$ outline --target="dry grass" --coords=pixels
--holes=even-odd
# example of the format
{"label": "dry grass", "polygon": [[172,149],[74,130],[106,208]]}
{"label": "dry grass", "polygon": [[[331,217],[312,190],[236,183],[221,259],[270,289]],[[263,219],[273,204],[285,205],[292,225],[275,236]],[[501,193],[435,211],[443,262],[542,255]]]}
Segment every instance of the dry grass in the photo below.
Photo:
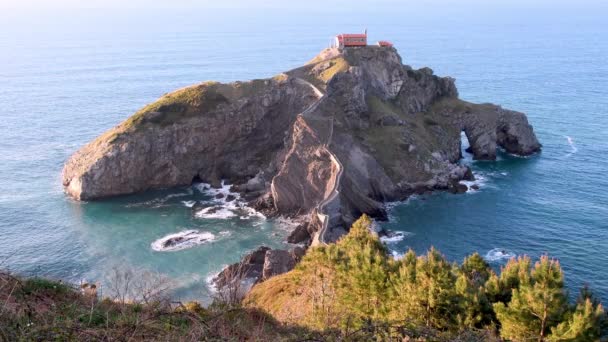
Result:
{"label": "dry grass", "polygon": [[[130,275],[122,274],[115,279],[119,282],[115,287],[120,289],[115,300],[101,299],[94,295],[81,293],[80,289],[62,283],[39,278],[28,279],[16,277],[5,272],[0,274],[0,341],[199,341],[216,340],[245,341],[296,340],[311,333],[302,329],[279,325],[269,316],[261,311],[217,302],[206,309],[196,302],[183,304],[171,302],[160,292],[143,291],[148,294],[155,293],[152,297],[139,293],[137,287],[141,282]],[[124,293],[137,293],[139,299],[127,299]],[[153,289],[163,288],[154,284]]]}
{"label": "dry grass", "polygon": [[324,70],[320,73],[319,78],[321,80],[325,83],[327,83],[337,74],[344,71],[348,70],[349,66],[348,62],[342,57],[338,57],[329,61],[330,67]]}

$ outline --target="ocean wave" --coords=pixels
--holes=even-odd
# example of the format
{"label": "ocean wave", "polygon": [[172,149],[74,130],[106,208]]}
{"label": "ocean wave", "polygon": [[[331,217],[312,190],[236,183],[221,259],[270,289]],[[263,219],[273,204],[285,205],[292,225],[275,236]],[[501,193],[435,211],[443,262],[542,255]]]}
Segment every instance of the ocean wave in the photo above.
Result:
{"label": "ocean wave", "polygon": [[239,193],[230,191],[231,186],[222,181],[220,188],[214,188],[206,183],[200,183],[193,185],[196,189],[206,195],[211,197],[210,202],[214,204],[209,207],[198,210],[195,214],[196,217],[206,219],[228,219],[238,217],[243,220],[248,220],[253,218],[266,219],[266,218],[263,214],[244,204]]}
{"label": "ocean wave", "polygon": [[162,201],[166,201],[170,199],[179,197],[190,196],[192,195],[192,190],[190,189],[189,188],[186,192],[174,193],[169,194],[164,197]]}
{"label": "ocean wave", "polygon": [[289,232],[293,231],[296,227],[302,223],[301,221],[292,219],[284,216],[279,216],[273,220],[274,224],[274,226],[278,228],[280,230]]}
{"label": "ocean wave", "polygon": [[213,206],[211,207],[205,208],[197,212],[195,216],[199,218],[212,219],[225,219],[232,218],[238,215],[231,209],[220,206]]}
{"label": "ocean wave", "polygon": [[[192,195],[192,189],[188,189],[184,192],[171,193],[161,197],[154,198],[146,201],[134,202],[126,204],[125,207],[130,208],[146,207],[153,208],[157,208],[166,207],[171,205],[170,200],[174,198],[178,198]],[[180,201],[187,206],[191,201]]]}
{"label": "ocean wave", "polygon": [[398,231],[396,232],[392,231],[388,231],[387,230],[386,235],[380,237],[380,240],[385,243],[394,243],[399,242],[403,240],[407,237],[412,235],[412,233]]}
{"label": "ocean wave", "polygon": [[213,294],[223,293],[224,295],[229,294],[225,291],[232,291],[236,290],[238,292],[237,295],[241,296],[245,296],[249,291],[255,284],[255,278],[249,278],[245,277],[240,280],[240,284],[238,287],[230,289],[224,289],[220,291],[214,281],[229,265],[223,265],[219,272],[212,272],[207,274],[205,281],[210,292]]}
{"label": "ocean wave", "polygon": [[192,200],[188,200],[190,201],[182,201],[183,204],[187,207],[192,208],[196,203],[196,201]]}
{"label": "ocean wave", "polygon": [[151,248],[155,251],[164,252],[177,251],[194,247],[201,244],[210,243],[215,240],[215,235],[208,232],[200,232],[197,230],[187,230],[177,233],[170,234],[151,243]]}
{"label": "ocean wave", "polygon": [[567,140],[568,143],[570,147],[570,152],[565,155],[565,157],[569,157],[574,154],[578,152],[578,149],[574,143],[574,139],[572,137],[568,136],[564,136]]}
{"label": "ocean wave", "polygon": [[207,288],[209,289],[211,293],[217,293],[218,290],[216,285],[214,281],[213,280],[218,277],[218,276],[227,266],[228,265],[223,265],[220,271],[208,273],[205,279],[205,283],[207,284]]}
{"label": "ocean wave", "polygon": [[[478,173],[474,173],[475,180],[473,181],[469,181],[463,180],[459,182],[469,187],[468,188],[467,193],[474,193],[478,191],[482,188],[487,186],[488,180],[488,179],[485,175]],[[476,190],[474,186],[478,188]]]}
{"label": "ocean wave", "polygon": [[516,254],[512,252],[502,248],[495,248],[487,252],[484,258],[486,261],[493,262],[504,260],[508,260],[512,258],[516,257]]}

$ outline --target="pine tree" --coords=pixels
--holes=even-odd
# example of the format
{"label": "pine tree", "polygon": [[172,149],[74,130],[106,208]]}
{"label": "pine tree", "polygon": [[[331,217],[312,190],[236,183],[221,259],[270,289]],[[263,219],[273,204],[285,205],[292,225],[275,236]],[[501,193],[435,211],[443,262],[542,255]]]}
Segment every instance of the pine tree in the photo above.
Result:
{"label": "pine tree", "polygon": [[389,294],[390,296],[388,301],[390,306],[389,319],[400,324],[412,327],[419,324],[421,316],[419,302],[415,292],[416,286],[416,279],[417,257],[414,251],[410,249],[397,264],[397,268],[390,280],[391,284]]}
{"label": "pine tree", "polygon": [[597,341],[601,338],[603,320],[605,320],[605,313],[601,304],[594,305],[591,299],[586,299],[583,303],[579,303],[576,307],[575,311],[570,315],[568,319],[561,323],[556,327],[552,329],[552,333],[548,340],[555,341]]}
{"label": "pine tree", "polygon": [[597,341],[602,337],[606,337],[608,325],[608,319],[602,305],[599,300],[591,291],[588,286],[584,286],[581,290],[575,306],[572,311],[565,320],[556,327],[552,329],[552,333],[549,339],[552,341]]}
{"label": "pine tree", "polygon": [[461,329],[472,328],[480,328],[491,323],[493,316],[493,311],[485,292],[484,284],[488,281],[491,273],[489,266],[485,261],[478,253],[476,253],[464,259],[460,269],[460,274],[456,282],[456,291],[459,296],[460,302],[460,313],[458,316],[459,325]]}
{"label": "pine tree", "polygon": [[508,303],[511,299],[512,289],[518,288],[521,281],[525,282],[529,281],[529,276],[531,263],[531,259],[527,256],[521,256],[523,257],[513,258],[508,261],[507,265],[501,268],[500,275],[497,275],[493,272],[491,272],[485,286],[486,293],[490,302],[494,303],[499,302]]}
{"label": "pine tree", "polygon": [[385,318],[388,292],[389,261],[387,256],[388,252],[383,244],[370,232],[371,220],[364,215],[354,223],[349,233],[337,243],[337,247],[340,259],[336,266],[336,287],[338,307],[347,314],[343,320],[343,327],[349,327],[358,328],[367,322],[379,321]]}
{"label": "pine tree", "polygon": [[491,272],[490,266],[488,264],[478,253],[475,253],[465,258],[460,268],[462,273],[477,287],[482,286],[486,283],[490,276]]}
{"label": "pine tree", "polygon": [[456,276],[456,270],[436,249],[431,248],[426,255],[416,258],[414,253],[410,251],[400,262],[398,274],[392,281],[393,303],[399,303],[392,306],[390,317],[397,320],[405,320],[411,323],[439,329],[450,329],[456,326],[456,318],[459,311],[459,298],[455,288]]}
{"label": "pine tree", "polygon": [[564,291],[563,274],[559,263],[554,260],[550,260],[547,256],[543,256],[531,272],[525,269],[525,261],[518,268],[518,287],[513,289],[511,298],[507,305],[501,302],[495,303],[493,307],[501,326],[500,334],[504,338],[518,341],[529,340],[533,338],[539,341],[544,341],[550,329],[560,323],[567,308],[566,297]]}

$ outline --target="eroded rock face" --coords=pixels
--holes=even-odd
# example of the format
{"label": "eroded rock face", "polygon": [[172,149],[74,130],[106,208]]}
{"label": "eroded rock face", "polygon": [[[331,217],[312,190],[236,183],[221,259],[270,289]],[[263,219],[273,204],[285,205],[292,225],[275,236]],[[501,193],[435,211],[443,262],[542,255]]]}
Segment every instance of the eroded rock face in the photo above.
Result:
{"label": "eroded rock face", "polygon": [[195,176],[216,186],[223,177],[232,181],[242,181],[256,176],[260,170],[267,168],[277,151],[284,147],[283,138],[300,112],[318,99],[312,87],[296,82],[294,78],[284,75],[273,79],[227,84],[207,83],[183,89],[164,96],[156,102],[144,108],[129,119],[76,152],[67,162],[63,171],[63,183],[68,194],[77,199],[93,199],[136,192],[153,188],[171,187],[190,184]]}
{"label": "eroded rock face", "polygon": [[[468,167],[457,164],[461,158],[461,131],[467,136],[475,159],[494,160],[499,147],[513,154],[528,155],[539,151],[541,147],[525,115],[490,104],[474,104],[460,100],[453,78],[435,76],[430,68],[415,70],[401,62],[401,58],[395,48],[371,47],[340,50],[325,50],[308,64],[271,79],[229,84],[207,83],[177,91],[163,97],[77,152],[66,163],[62,179],[68,193],[78,199],[93,199],[156,188],[189,184],[195,177],[216,185],[223,179],[231,181],[235,190],[266,215],[278,214],[309,217],[306,231],[313,241],[335,241],[363,212],[379,219],[386,217],[383,202],[403,199],[411,194],[435,190],[446,190],[459,193],[466,189],[457,182],[472,176]],[[284,269],[282,254],[278,252],[269,259],[269,264]],[[263,266],[255,272],[264,274]]]}
{"label": "eroded rock face", "polygon": [[290,250],[274,250],[264,246],[263,245],[250,253],[245,255],[240,262],[232,264],[227,267],[214,278],[213,282],[220,290],[236,282],[246,282],[250,284],[255,284],[276,275],[282,274],[292,270],[305,253],[305,250],[301,247],[296,247]]}

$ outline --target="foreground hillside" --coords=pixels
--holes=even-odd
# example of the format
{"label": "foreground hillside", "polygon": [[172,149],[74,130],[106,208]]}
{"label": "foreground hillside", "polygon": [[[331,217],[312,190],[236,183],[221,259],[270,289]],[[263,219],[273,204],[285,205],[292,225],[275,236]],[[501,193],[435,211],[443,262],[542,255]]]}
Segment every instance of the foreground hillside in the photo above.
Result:
{"label": "foreground hillside", "polygon": [[86,285],[79,289],[60,283],[38,278],[24,279],[0,273],[0,340],[5,341],[189,341],[212,340],[247,341],[337,341],[398,340],[413,338],[423,341],[599,341],[608,337],[606,314],[602,306],[588,289],[583,289],[576,302],[569,304],[563,281],[564,276],[558,262],[545,256],[533,265],[528,257],[513,259],[496,275],[477,253],[467,258],[460,264],[450,263],[434,248],[424,255],[416,256],[411,250],[398,261],[388,256],[386,248],[370,230],[371,221],[364,216],[354,224],[349,233],[335,244],[311,248],[294,270],[268,279],[254,286],[242,301],[237,293],[228,291],[220,293],[212,305],[206,308],[195,302],[185,303],[172,302],[163,291],[163,285],[136,281],[123,275],[116,277],[111,285],[111,298],[100,298],[94,286]]}
{"label": "foreground hillside", "polygon": [[[12,276],[6,273],[0,273],[0,342],[25,341],[201,341],[206,340],[229,341],[261,341],[294,340],[317,336],[306,329],[279,324],[270,316],[258,310],[242,308],[220,300],[206,309],[196,302],[184,303],[175,303],[159,293],[149,296],[149,289],[139,289],[137,293],[138,297],[127,300],[118,296],[101,299],[94,294],[62,283],[39,278],[21,278]],[[130,286],[121,281],[118,287],[126,290]]]}
{"label": "foreground hillside", "polygon": [[544,255],[535,265],[525,256],[510,260],[499,274],[494,273],[486,262],[476,253],[468,257],[460,265],[449,263],[437,250],[431,249],[427,254],[418,256],[411,250],[398,261],[390,257],[386,248],[370,230],[371,221],[365,216],[354,224],[349,233],[335,244],[312,248],[293,271],[271,278],[255,286],[245,298],[246,307],[260,309],[269,313],[282,323],[304,325],[314,330],[337,329],[344,332],[373,329],[383,337],[399,338],[407,331],[410,336],[428,336],[429,331],[435,332],[430,339],[452,339],[467,333],[467,339],[490,339],[497,335],[508,341],[598,341],[606,331],[606,316],[602,306],[587,289],[583,289],[576,303],[569,305],[563,280],[564,276],[558,262]]}

